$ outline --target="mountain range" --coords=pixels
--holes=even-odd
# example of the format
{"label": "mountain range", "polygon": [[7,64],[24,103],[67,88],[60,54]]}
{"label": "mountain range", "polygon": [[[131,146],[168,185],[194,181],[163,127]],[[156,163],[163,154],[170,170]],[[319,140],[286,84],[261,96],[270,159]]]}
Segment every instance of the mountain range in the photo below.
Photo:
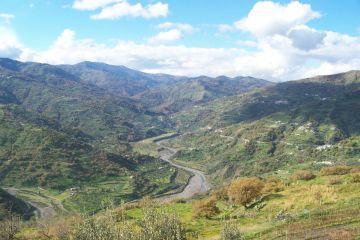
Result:
{"label": "mountain range", "polygon": [[[63,203],[70,208],[87,208],[93,212],[99,209],[98,202],[109,197],[117,202],[133,200],[148,195],[163,194],[183,186],[188,181],[189,175],[149,155],[141,155],[133,150],[133,143],[171,132],[178,132],[182,136],[172,139],[169,144],[180,149],[175,158],[178,162],[204,170],[216,186],[237,176],[254,174],[259,175],[301,165],[315,167],[322,162],[357,164],[359,155],[360,91],[360,72],[356,71],[281,83],[276,83],[251,77],[187,77],[145,73],[120,66],[109,65],[102,63],[84,62],[73,65],[53,65],[37,63],[26,63],[2,58],[0,65],[0,186],[5,187],[33,188],[42,187],[59,192],[78,187],[82,190],[75,196],[71,196]],[[99,188],[104,193],[100,197]]]}

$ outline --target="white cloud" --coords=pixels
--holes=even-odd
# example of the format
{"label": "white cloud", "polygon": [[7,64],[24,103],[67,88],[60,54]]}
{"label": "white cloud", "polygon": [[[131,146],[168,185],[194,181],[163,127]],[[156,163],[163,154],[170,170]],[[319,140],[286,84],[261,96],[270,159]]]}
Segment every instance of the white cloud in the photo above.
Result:
{"label": "white cloud", "polygon": [[318,31],[314,29],[312,29],[304,25],[299,25],[290,29],[290,30],[287,34],[287,35],[291,40],[292,38],[293,44],[294,46],[300,49],[307,50],[313,49],[317,47],[322,43],[324,38],[325,38],[326,34],[325,32]]}
{"label": "white cloud", "polygon": [[156,43],[163,43],[175,41],[181,39],[183,36],[181,31],[177,29],[173,29],[166,31],[162,31],[160,32],[156,35],[150,38],[149,38],[148,42],[153,44]]}
{"label": "white cloud", "polygon": [[144,7],[141,3],[138,3],[133,5],[124,0],[120,2],[113,5],[102,8],[99,13],[91,16],[91,18],[95,20],[108,19],[116,19],[121,18],[126,16],[135,17],[140,17],[148,19],[151,18],[165,17],[169,14],[169,9],[168,5],[160,2],[154,4],[150,4]]}
{"label": "white cloud", "polygon": [[248,16],[240,20],[235,23],[235,27],[240,30],[246,31],[252,33],[254,36],[261,37],[278,34],[284,34],[289,31],[292,27],[305,24],[312,19],[318,18],[322,15],[320,13],[312,10],[310,4],[303,4],[297,1],[293,1],[286,5],[282,5],[271,1],[263,1],[261,2],[257,2],[249,13]]}
{"label": "white cloud", "polygon": [[[332,32],[327,32],[322,44],[316,48],[309,51],[305,51],[294,47],[292,40],[286,36],[278,35],[272,36],[265,39],[258,39],[255,51],[248,51],[242,48],[198,48],[179,45],[170,45],[139,44],[134,42],[120,41],[112,46],[96,42],[91,39],[77,39],[74,31],[66,29],[48,50],[22,56],[21,60],[44,62],[55,64],[72,63],[88,60],[128,66],[132,68],[154,73],[164,73],[193,76],[200,75],[208,75],[212,76],[223,75],[235,76],[240,75],[249,75],[277,81],[281,80],[294,79],[327,73],[333,73],[337,71],[346,71],[352,69],[360,69],[360,38],[347,36]],[[308,63],[317,62],[316,66]]]}
{"label": "white cloud", "polygon": [[77,0],[73,3],[72,7],[75,9],[82,10],[93,10],[104,7],[113,3],[120,2],[123,0]]}
{"label": "white cloud", "polygon": [[152,44],[159,43],[168,43],[179,40],[183,38],[185,34],[189,34],[193,33],[198,30],[192,26],[193,25],[182,23],[178,23],[166,22],[160,24],[156,26],[156,28],[164,30],[153,36],[148,39],[148,42]]}
{"label": "white cloud", "polygon": [[258,46],[258,42],[254,41],[246,40],[241,40],[237,41],[237,44],[241,46],[253,47],[257,47]]}
{"label": "white cloud", "polygon": [[193,27],[193,26],[189,24],[181,23],[166,22],[158,25],[157,24],[157,28],[162,29],[177,29],[183,32],[188,33],[192,33],[196,31],[197,29]]}
{"label": "white cloud", "polygon": [[[231,48],[221,48],[189,47],[181,45],[169,45],[163,44],[181,39],[185,35],[197,30],[190,24],[167,22],[155,26],[160,32],[151,38],[144,44],[119,39],[112,45],[100,43],[92,39],[78,39],[74,30],[65,29],[49,48],[43,51],[36,51],[25,48],[18,40],[15,33],[9,29],[9,24],[5,28],[0,26],[0,57],[10,57],[25,61],[44,62],[54,64],[72,64],[84,61],[95,61],[118,65],[125,65],[132,68],[154,73],[165,73],[190,76],[203,75],[215,76],[220,75],[236,76],[241,75],[248,75],[276,81],[302,78],[322,74],[328,74],[355,69],[360,69],[360,37],[343,34],[311,28],[305,25],[309,20],[303,20],[319,16],[312,11],[310,6],[304,7],[299,1],[285,5],[275,4],[276,8],[287,9],[289,5],[302,6],[303,14],[297,15],[306,17],[296,17],[299,21],[284,24],[277,20],[282,18],[271,12],[276,21],[269,20],[269,31],[259,28],[252,32],[252,38],[237,41],[237,47]],[[277,13],[283,15],[283,11]],[[252,20],[257,16],[251,16]],[[253,15],[254,10],[250,10]]]}
{"label": "white cloud", "polygon": [[217,27],[219,32],[221,33],[230,32],[234,31],[234,27],[232,25],[226,24],[219,24]]}
{"label": "white cloud", "polygon": [[8,27],[0,26],[0,57],[15,58],[19,58],[24,50],[23,46],[19,43],[18,39],[15,33],[10,29]]}
{"label": "white cloud", "polygon": [[3,19],[4,22],[8,24],[16,17],[12,14],[6,13],[0,13],[0,19]]}

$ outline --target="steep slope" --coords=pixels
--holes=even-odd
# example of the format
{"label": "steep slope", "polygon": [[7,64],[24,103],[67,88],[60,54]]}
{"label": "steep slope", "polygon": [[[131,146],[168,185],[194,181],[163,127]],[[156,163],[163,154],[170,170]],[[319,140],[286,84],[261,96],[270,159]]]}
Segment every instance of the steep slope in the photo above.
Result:
{"label": "steep slope", "polygon": [[196,104],[206,102],[226,96],[247,92],[255,88],[260,88],[271,85],[269,81],[247,77],[243,77],[229,78],[224,76],[213,78],[204,76],[193,78],[182,77],[163,74],[150,74],[130,69],[123,66],[115,66],[102,63],[86,62],[73,65],[60,65],[58,67],[71,74],[78,77],[81,82],[99,87],[115,95],[120,96],[132,97],[133,99],[138,100],[145,106],[156,112],[171,113]]}
{"label": "steep slope", "polygon": [[32,216],[35,209],[30,205],[20,199],[17,198],[11,195],[4,190],[0,188],[0,221],[7,217],[10,214],[14,214],[19,216],[23,218],[24,219],[28,219]]}
{"label": "steep slope", "polygon": [[272,83],[264,80],[248,77],[242,77],[230,78],[223,76],[215,78],[206,77],[205,76],[195,78],[191,78],[173,83],[159,86],[137,95],[135,98],[143,102],[143,104],[155,111],[169,113],[173,113],[198,104],[205,103],[220,98],[247,92],[257,88],[263,88],[272,85]]}
{"label": "steep slope", "polygon": [[[23,63],[7,59],[0,59],[0,186],[8,187],[26,188],[26,191],[31,191],[33,196],[37,196],[39,186],[48,190],[49,198],[54,198],[53,194],[65,194],[60,199],[66,202],[66,208],[82,211],[96,211],[102,207],[98,203],[108,198],[116,202],[132,200],[150,194],[161,194],[184,184],[176,182],[177,170],[154,158],[131,153],[129,142],[157,135],[165,131],[169,127],[165,116],[146,111],[133,100],[126,98],[115,96],[96,86],[83,83],[79,78],[56,67],[47,64]],[[68,193],[71,188],[78,189],[75,195]]]}
{"label": "steep slope", "polygon": [[68,187],[79,185],[81,182],[92,181],[103,178],[110,178],[113,176],[126,175],[131,166],[131,161],[124,159],[120,156],[113,156],[109,161],[109,155],[93,147],[87,137],[75,132],[73,133],[63,131],[56,123],[40,118],[29,112],[24,111],[22,108],[15,105],[0,105],[0,181],[2,185],[13,186],[44,186],[56,189],[64,189]]}
{"label": "steep slope", "polygon": [[158,115],[148,112],[140,107],[136,102],[127,98],[123,98],[115,96],[96,86],[82,83],[77,77],[51,65],[32,63],[22,63],[7,59],[0,59],[0,80],[1,98],[14,102],[23,106],[28,110],[43,115],[60,123],[62,127],[67,128],[80,130],[87,134],[97,138],[102,138],[105,136],[112,135],[123,141],[134,140],[152,136],[168,126],[163,121],[163,116]]}
{"label": "steep slope", "polygon": [[[0,105],[0,186],[9,187],[25,188],[24,192],[32,197],[40,195],[34,199],[49,199],[56,198],[58,193],[68,210],[92,212],[101,209],[99,202],[111,200],[117,203],[132,200],[147,195],[160,194],[182,186],[185,183],[176,181],[178,170],[154,158],[130,153],[127,149],[123,149],[122,146],[112,144],[102,141],[95,140],[81,132],[64,129],[56,122],[43,118],[16,105],[8,105]],[[76,194],[70,194],[72,188],[76,188]]]}
{"label": "steep slope", "polygon": [[191,132],[174,141],[173,145],[182,149],[177,156],[177,160],[206,170],[217,184],[227,179],[242,175],[263,174],[280,169],[287,169],[301,165],[314,168],[322,164],[345,163],[358,163],[360,151],[360,71],[352,71],[346,73],[283,83],[255,92],[222,99],[174,114],[174,119],[177,123],[177,127],[184,132]]}
{"label": "steep slope", "polygon": [[110,65],[102,63],[88,62],[84,62],[74,65],[61,65],[58,67],[78,77],[82,82],[95,85],[104,89],[114,94],[121,96],[132,96],[148,90],[153,87],[157,86],[164,83],[171,82],[181,79],[181,77],[179,77],[163,74],[149,74],[127,68],[128,67]]}

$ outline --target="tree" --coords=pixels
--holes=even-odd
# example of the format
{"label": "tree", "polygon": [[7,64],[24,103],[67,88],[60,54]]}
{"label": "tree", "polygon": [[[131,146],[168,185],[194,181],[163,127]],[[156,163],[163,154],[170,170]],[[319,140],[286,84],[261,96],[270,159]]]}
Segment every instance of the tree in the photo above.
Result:
{"label": "tree", "polygon": [[254,177],[250,178],[243,178],[232,182],[228,190],[228,193],[230,200],[237,204],[240,204],[246,207],[247,205],[262,195],[262,191],[264,187],[264,183],[258,178]]}

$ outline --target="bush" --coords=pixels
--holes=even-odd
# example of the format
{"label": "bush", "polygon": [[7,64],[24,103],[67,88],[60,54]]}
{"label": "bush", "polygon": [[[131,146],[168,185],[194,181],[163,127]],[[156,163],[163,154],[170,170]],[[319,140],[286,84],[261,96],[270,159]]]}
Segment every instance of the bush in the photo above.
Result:
{"label": "bush", "polygon": [[350,173],[360,173],[360,167],[353,167],[350,171]]}
{"label": "bush", "polygon": [[216,200],[221,201],[225,201],[229,200],[227,192],[227,188],[223,187],[219,189],[218,189],[213,192],[212,192],[211,196],[215,198]]}
{"label": "bush", "polygon": [[215,198],[211,197],[213,198],[208,199],[200,200],[194,203],[193,205],[194,217],[199,218],[199,217],[203,217],[210,218],[218,214],[220,211],[218,207],[216,205],[217,202]]}
{"label": "bush", "polygon": [[236,223],[230,222],[225,222],[222,227],[221,234],[221,240],[242,240],[243,238],[243,236],[238,225]]}
{"label": "bush", "polygon": [[230,200],[237,204],[240,204],[246,207],[247,205],[262,195],[262,191],[264,187],[264,183],[258,178],[254,177],[250,178],[245,178],[237,180],[231,183],[230,187],[229,185],[228,193]]}
{"label": "bush", "polygon": [[317,177],[316,176],[316,175],[310,171],[306,170],[299,170],[295,172],[292,176],[293,179],[296,180],[304,180],[306,181],[311,180]]}
{"label": "bush", "polygon": [[330,178],[328,182],[330,186],[331,185],[335,185],[340,184],[342,183],[342,179],[338,177],[334,177]]}
{"label": "bush", "polygon": [[84,219],[80,216],[78,215],[74,215],[74,216],[49,219],[41,219],[37,221],[37,229],[40,229],[37,233],[39,238],[52,239],[67,239],[67,237],[71,235],[73,226],[79,226],[79,224],[83,223]]}
{"label": "bush", "polygon": [[72,235],[73,239],[82,240],[105,240],[122,239],[127,240],[129,239],[120,238],[118,229],[116,227],[116,222],[113,216],[107,213],[106,216],[98,217],[91,217],[85,218],[82,222],[78,223],[74,230]]}
{"label": "bush", "polygon": [[356,183],[360,183],[360,174],[356,174],[352,176],[351,182]]}
{"label": "bush", "polygon": [[5,240],[13,240],[17,239],[16,236],[20,229],[20,224],[21,222],[19,217],[14,215],[10,213],[8,217],[2,221],[0,223],[0,239]]}
{"label": "bush", "polygon": [[182,198],[176,198],[172,200],[171,203],[185,203],[188,201],[186,199]]}
{"label": "bush", "polygon": [[116,219],[115,211],[108,210],[102,215],[98,217],[95,216],[86,218],[76,225],[69,237],[65,237],[62,239],[91,240],[141,240],[145,239],[158,240],[185,240],[186,233],[179,219],[175,214],[167,213],[163,210],[159,210],[153,207],[146,207],[143,211],[143,216],[140,220],[135,222],[131,221],[127,221],[123,219],[118,222]]}
{"label": "bush", "polygon": [[320,173],[324,176],[335,175],[344,175],[350,173],[351,169],[352,168],[348,166],[344,166],[340,165],[339,166],[335,166],[322,168]]}
{"label": "bush", "polygon": [[285,185],[282,180],[273,176],[271,177],[269,177],[266,181],[264,189],[264,192],[269,193],[276,193],[281,191],[284,190],[285,186]]}
{"label": "bush", "polygon": [[186,235],[185,230],[182,225],[176,214],[166,213],[165,211],[152,208],[146,208],[144,211],[144,217],[140,220],[138,225],[141,229],[141,235],[139,239],[164,240],[182,240],[186,239]]}

